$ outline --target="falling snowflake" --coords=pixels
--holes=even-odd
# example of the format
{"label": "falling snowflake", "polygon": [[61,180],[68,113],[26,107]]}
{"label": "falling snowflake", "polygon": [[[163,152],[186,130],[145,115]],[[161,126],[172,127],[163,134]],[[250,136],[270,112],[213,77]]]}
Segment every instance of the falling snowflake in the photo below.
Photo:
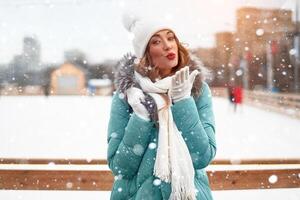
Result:
{"label": "falling snowflake", "polygon": [[153,181],[153,185],[158,186],[161,184],[161,180],[160,179],[156,179]]}
{"label": "falling snowflake", "polygon": [[114,131],[111,135],[111,138],[117,138],[118,136],[119,135],[115,132]]}
{"label": "falling snowflake", "polygon": [[143,154],[144,150],[143,146],[139,144],[135,144],[137,145],[134,145],[133,150],[134,154],[139,155],[137,156],[141,156]]}
{"label": "falling snowflake", "polygon": [[120,99],[124,99],[125,95],[122,93],[121,93],[118,95]]}
{"label": "falling snowflake", "polygon": [[53,162],[49,162],[48,165],[51,166],[55,166],[55,163]]}
{"label": "falling snowflake", "polygon": [[262,36],[264,34],[264,30],[261,28],[260,28],[256,30],[256,35],[258,36]]}
{"label": "falling snowflake", "polygon": [[292,48],[294,49],[290,49],[289,54],[292,55],[296,55],[296,49]]}
{"label": "falling snowflake", "polygon": [[243,73],[244,72],[240,69],[239,68],[236,72],[237,77],[238,76],[241,76]]}
{"label": "falling snowflake", "polygon": [[71,189],[73,187],[73,183],[71,182],[67,182],[66,185],[67,189]]}
{"label": "falling snowflake", "polygon": [[149,149],[155,149],[156,148],[156,144],[153,142],[152,142],[148,145]]}
{"label": "falling snowflake", "polygon": [[122,174],[119,174],[115,176],[114,179],[117,180],[122,180],[123,176]]}
{"label": "falling snowflake", "polygon": [[268,180],[271,184],[273,184],[277,182],[278,180],[278,179],[277,175],[271,175]]}

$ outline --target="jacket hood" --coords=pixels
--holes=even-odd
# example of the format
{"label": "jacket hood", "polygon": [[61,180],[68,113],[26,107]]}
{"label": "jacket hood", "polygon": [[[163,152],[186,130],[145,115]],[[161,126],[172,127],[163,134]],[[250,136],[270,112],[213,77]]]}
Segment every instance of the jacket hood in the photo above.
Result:
{"label": "jacket hood", "polygon": [[[115,76],[115,87],[119,93],[124,94],[125,99],[127,102],[126,90],[133,86],[139,88],[141,88],[136,79],[134,75],[134,70],[135,60],[138,58],[130,53],[127,53],[118,63],[116,67]],[[201,93],[202,82],[210,76],[210,72],[203,64],[199,58],[192,54],[190,54],[190,61],[188,65],[190,69],[190,72],[196,70],[200,72],[196,77],[191,91],[191,95],[195,98],[200,97]],[[154,99],[149,95],[145,93],[146,99],[143,103],[150,114],[151,118],[157,120],[157,108]]]}
{"label": "jacket hood", "polygon": [[[129,88],[133,86],[140,88],[141,88],[137,82],[135,77],[134,74],[134,70],[135,60],[138,58],[130,53],[128,53],[117,63],[115,74],[115,87],[120,93],[124,93],[125,95],[125,91]],[[188,65],[190,69],[190,72],[196,70],[198,70],[200,73],[197,75],[192,88],[192,96],[197,98],[200,94],[200,90],[202,85],[202,81],[203,81],[209,78],[211,73],[203,64],[201,60],[199,58],[192,54],[190,54],[190,61]]]}

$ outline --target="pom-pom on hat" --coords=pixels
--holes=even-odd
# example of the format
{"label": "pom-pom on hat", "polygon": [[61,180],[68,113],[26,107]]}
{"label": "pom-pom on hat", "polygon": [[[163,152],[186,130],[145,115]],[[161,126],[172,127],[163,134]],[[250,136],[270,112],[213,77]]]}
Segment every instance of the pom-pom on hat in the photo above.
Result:
{"label": "pom-pom on hat", "polygon": [[143,57],[148,43],[152,36],[157,32],[164,29],[168,29],[172,30],[175,34],[175,27],[169,22],[163,19],[146,18],[146,17],[143,18],[135,14],[129,14],[125,13],[124,15],[123,13],[123,24],[126,29],[130,32],[133,33],[134,36],[132,41],[134,50],[137,57],[137,58],[141,58]]}

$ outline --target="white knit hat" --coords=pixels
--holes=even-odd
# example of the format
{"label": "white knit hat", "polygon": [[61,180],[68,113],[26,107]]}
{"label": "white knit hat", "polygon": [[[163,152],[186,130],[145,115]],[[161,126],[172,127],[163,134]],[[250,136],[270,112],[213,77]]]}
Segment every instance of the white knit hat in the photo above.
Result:
{"label": "white knit hat", "polygon": [[143,57],[148,43],[152,36],[157,32],[164,29],[169,29],[173,31],[175,34],[175,29],[176,29],[174,25],[171,25],[171,22],[169,22],[163,19],[146,18],[139,17],[138,15],[130,14],[123,14],[123,24],[126,29],[130,32],[133,33],[134,37],[132,41],[133,43],[134,50],[137,57],[137,58],[141,58]]}

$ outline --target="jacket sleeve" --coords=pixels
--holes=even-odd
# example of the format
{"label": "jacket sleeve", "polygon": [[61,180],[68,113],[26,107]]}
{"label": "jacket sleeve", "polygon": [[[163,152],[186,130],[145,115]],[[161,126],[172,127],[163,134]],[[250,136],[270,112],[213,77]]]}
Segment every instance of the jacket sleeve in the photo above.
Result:
{"label": "jacket sleeve", "polygon": [[130,179],[136,174],[142,159],[144,153],[148,145],[150,138],[151,130],[153,127],[154,123],[150,121],[147,121],[137,116],[135,113],[131,114],[130,111],[130,107],[124,99],[120,98],[120,94],[117,92],[113,95],[111,107],[107,138],[108,143],[107,158],[109,167],[112,171],[114,175],[122,175],[122,177]]}
{"label": "jacket sleeve", "polygon": [[208,85],[203,81],[201,96],[194,100],[192,97],[180,101],[176,103],[172,106],[172,111],[174,120],[186,143],[190,153],[193,163],[195,169],[200,169],[206,167],[211,161],[215,156],[216,152],[215,129],[215,123],[213,111],[212,106],[212,101],[211,92]]}

